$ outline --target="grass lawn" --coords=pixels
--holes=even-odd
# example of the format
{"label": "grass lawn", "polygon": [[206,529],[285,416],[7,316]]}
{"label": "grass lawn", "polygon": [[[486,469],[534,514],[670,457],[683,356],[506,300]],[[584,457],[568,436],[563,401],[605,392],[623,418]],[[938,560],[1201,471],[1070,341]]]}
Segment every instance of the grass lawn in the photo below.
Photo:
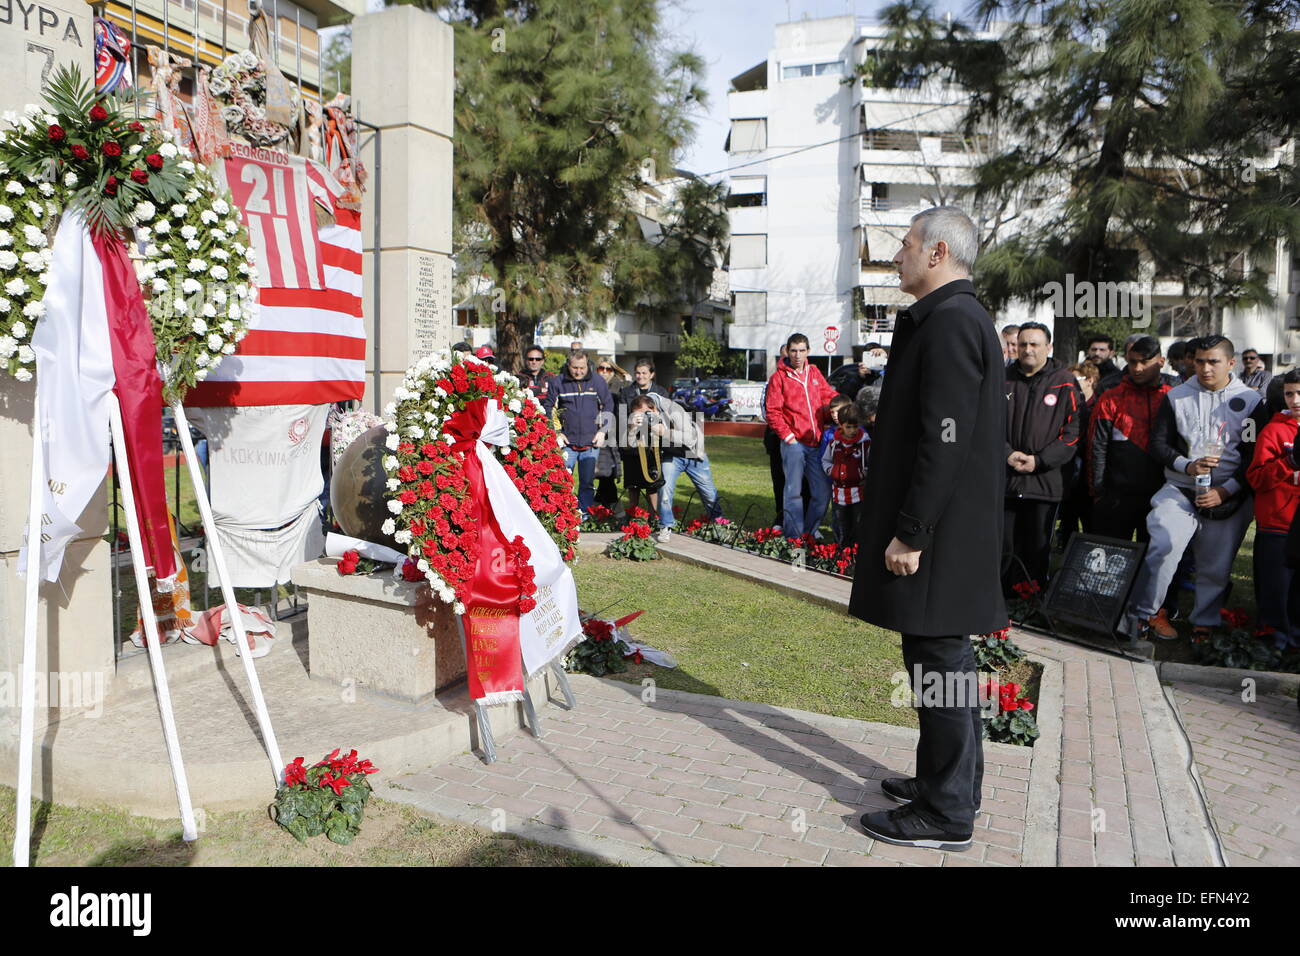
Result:
{"label": "grass lawn", "polygon": [[[369,866],[605,866],[593,857],[455,823],[440,822],[410,807],[370,798],[359,836],[350,846],[337,846],[321,836],[301,844],[270,820],[265,809],[206,815],[198,842],[187,844],[181,839],[178,821],[137,817],[115,809],[80,809],[48,804],[33,804],[33,838],[36,866],[288,866],[300,867]],[[15,790],[0,786],[0,828],[8,835],[14,831]]]}
{"label": "grass lawn", "polygon": [[652,647],[672,653],[680,666],[672,669],[632,664],[626,674],[613,676],[636,683],[650,676],[661,687],[910,727],[917,726],[912,707],[895,707],[890,704],[891,677],[903,667],[897,636],[820,605],[798,601],[776,591],[714,571],[665,559],[641,564],[584,554],[575,569],[582,609],[613,618],[642,608],[648,611],[631,626],[635,636]]}

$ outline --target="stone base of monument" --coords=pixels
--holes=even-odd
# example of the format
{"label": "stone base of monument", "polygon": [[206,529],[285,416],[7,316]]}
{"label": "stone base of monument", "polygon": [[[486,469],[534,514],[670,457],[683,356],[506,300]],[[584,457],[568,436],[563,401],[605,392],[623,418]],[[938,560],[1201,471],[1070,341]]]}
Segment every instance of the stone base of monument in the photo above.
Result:
{"label": "stone base of monument", "polygon": [[466,676],[465,652],[457,618],[449,606],[433,597],[425,583],[395,580],[389,570],[370,575],[338,575],[336,559],[324,558],[295,566],[291,577],[307,599],[311,651],[310,676],[367,694],[413,703],[423,702]]}
{"label": "stone base of monument", "polygon": [[[436,626],[423,638],[431,652],[409,653],[411,633],[390,619],[393,602],[377,601],[370,611],[352,608],[351,649],[332,644],[333,662],[344,661],[355,670],[353,685],[320,676],[314,660],[317,639],[309,632],[331,600],[360,601],[353,592],[379,581],[337,576],[329,560],[310,564],[328,565],[334,582],[303,576],[313,613],[280,622],[271,654],[257,660],[258,674],[285,763],[301,755],[311,764],[336,747],[355,748],[380,768],[380,779],[428,767],[480,746],[475,711],[463,681],[438,682],[465,664]],[[178,811],[146,655],[141,651],[121,659],[103,708],[59,719],[37,734],[33,789],[35,798],[75,806],[110,806],[146,816],[172,818]],[[267,806],[275,793],[271,767],[261,743],[242,666],[231,644],[222,640],[216,647],[176,644],[163,649],[193,806],[208,812]],[[499,752],[509,750],[511,736],[526,727],[521,704],[486,708]],[[563,701],[552,674],[528,682],[545,731],[544,703]],[[13,786],[17,755],[0,748],[0,782]],[[409,679],[383,672],[375,663],[384,657],[420,675]],[[327,597],[327,583],[339,582],[343,596]],[[416,619],[418,601],[405,606],[405,616]],[[374,660],[365,661],[367,647],[378,648]],[[421,690],[430,681],[436,693]],[[409,662],[399,655],[406,645]]]}

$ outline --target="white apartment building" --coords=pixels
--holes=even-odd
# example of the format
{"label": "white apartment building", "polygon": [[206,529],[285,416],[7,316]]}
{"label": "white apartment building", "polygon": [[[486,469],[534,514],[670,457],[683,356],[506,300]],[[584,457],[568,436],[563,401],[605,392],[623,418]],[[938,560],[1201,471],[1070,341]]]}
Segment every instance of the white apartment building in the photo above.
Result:
{"label": "white apartment building", "polygon": [[[843,82],[869,60],[887,32],[884,26],[851,15],[776,24],[774,43],[765,60],[732,79],[728,100],[731,244],[728,269],[734,316],[729,345],[748,350],[750,379],[770,374],[781,345],[793,331],[808,335],[813,359],[826,373],[853,357],[854,349],[870,342],[889,343],[897,310],[913,300],[899,290],[892,259],[915,213],[945,202],[963,207],[980,224],[982,241],[998,226],[997,239],[1035,218],[1037,206],[1054,200],[1044,196],[1020,208],[972,208],[969,191],[981,154],[999,146],[986,133],[972,142],[957,135],[965,103],[960,89],[934,80],[887,90],[862,81]],[[1257,348],[1274,366],[1295,364],[1300,345],[1295,296],[1300,260],[1279,245],[1274,273],[1276,308],[1216,309],[1212,322],[1239,346]],[[1153,330],[1166,344],[1194,333],[1195,319],[1205,320],[1209,309],[1188,300],[1180,283],[1163,281],[1146,270]],[[1032,319],[1053,326],[1053,310],[1045,301],[1013,303],[993,316],[997,327]]]}

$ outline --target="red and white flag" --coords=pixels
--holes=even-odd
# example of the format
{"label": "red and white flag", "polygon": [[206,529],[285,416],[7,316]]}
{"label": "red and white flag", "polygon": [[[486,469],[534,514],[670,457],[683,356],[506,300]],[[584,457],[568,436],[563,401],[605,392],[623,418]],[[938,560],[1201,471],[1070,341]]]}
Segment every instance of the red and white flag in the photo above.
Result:
{"label": "red and white flag", "polygon": [[155,343],[139,284],[122,241],[113,235],[92,238],[79,214],[65,211],[55,238],[49,280],[43,300],[46,312],[33,335],[40,400],[37,427],[45,464],[40,567],[46,580],[57,580],[67,547],[83,530],[77,522],[104,480],[110,460],[110,392],[118,395],[147,565],[155,571],[163,591],[176,572],[167,518],[161,447],[161,383],[156,366]]}
{"label": "red and white flag", "polygon": [[[362,309],[362,247],[360,213],[333,205],[343,190],[319,164],[297,157],[244,147],[226,162],[227,180],[244,215],[259,262],[258,310],[243,341],[187,397],[186,406],[200,407],[305,404],[312,405],[362,398],[365,386],[366,337]],[[336,224],[317,228],[314,204],[330,209]],[[284,163],[267,161],[267,156],[283,158]]]}

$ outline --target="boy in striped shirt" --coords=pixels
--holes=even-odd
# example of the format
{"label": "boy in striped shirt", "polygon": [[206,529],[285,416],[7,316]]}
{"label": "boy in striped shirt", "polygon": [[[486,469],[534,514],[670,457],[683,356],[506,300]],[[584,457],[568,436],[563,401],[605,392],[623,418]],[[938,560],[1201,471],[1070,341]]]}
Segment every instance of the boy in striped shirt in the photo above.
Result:
{"label": "boy in striped shirt", "polygon": [[862,416],[856,405],[849,402],[837,412],[838,427],[823,453],[822,460],[823,469],[831,481],[832,489],[831,499],[835,519],[833,523],[836,544],[842,546],[855,542],[862,496],[861,488],[870,441],[866,431],[862,426]]}

